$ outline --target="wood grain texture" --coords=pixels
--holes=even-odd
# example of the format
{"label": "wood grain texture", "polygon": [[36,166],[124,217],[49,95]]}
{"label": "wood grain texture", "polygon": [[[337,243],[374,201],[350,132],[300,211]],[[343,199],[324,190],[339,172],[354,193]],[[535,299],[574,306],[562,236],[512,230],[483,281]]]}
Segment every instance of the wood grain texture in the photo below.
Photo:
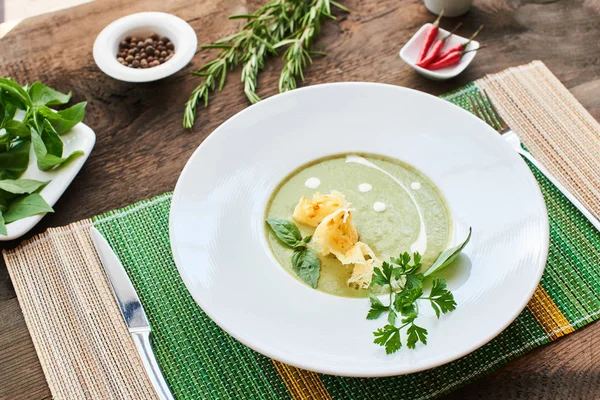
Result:
{"label": "wood grain texture", "polygon": [[[85,166],[55,207],[56,213],[46,217],[28,236],[41,232],[50,226],[62,225],[120,207],[173,189],[180,172],[191,153],[211,131],[228,118],[248,106],[239,81],[239,70],[233,72],[224,91],[212,97],[209,109],[200,109],[195,129],[186,132],[181,126],[183,105],[198,79],[187,74],[212,56],[210,52],[199,52],[183,71],[162,81],[144,84],[132,84],[115,81],[102,73],[93,62],[92,47],[95,38],[102,28],[117,18],[135,12],[147,10],[170,12],[188,21],[197,32],[201,44],[234,31],[239,22],[226,20],[227,15],[251,11],[260,1],[230,0],[163,1],[98,0],[75,8],[26,20],[0,41],[0,76],[10,76],[23,83],[38,80],[63,91],[73,90],[74,101],[88,100],[89,104],[85,122],[97,132],[97,144]],[[315,47],[328,52],[328,57],[316,58],[306,73],[306,85],[340,81],[374,81],[406,86],[434,94],[444,93],[490,73],[537,59],[541,59],[590,111],[596,119],[600,119],[600,57],[599,25],[600,0],[576,0],[555,2],[524,0],[478,0],[466,16],[442,21],[442,27],[451,29],[460,19],[464,26],[457,32],[466,36],[482,23],[486,25],[478,40],[490,46],[479,53],[472,65],[458,78],[441,83],[426,80],[402,63],[397,54],[400,48],[421,25],[434,19],[419,0],[342,0],[353,12],[349,15],[340,14],[337,21],[327,23]],[[450,399],[600,398],[600,323],[596,323],[509,363],[494,373],[450,395]],[[41,399],[50,395],[4,265],[0,265],[0,399]],[[268,62],[259,82],[259,93],[263,98],[275,94],[281,61],[275,58]],[[0,245],[4,248],[15,246],[19,241]]]}

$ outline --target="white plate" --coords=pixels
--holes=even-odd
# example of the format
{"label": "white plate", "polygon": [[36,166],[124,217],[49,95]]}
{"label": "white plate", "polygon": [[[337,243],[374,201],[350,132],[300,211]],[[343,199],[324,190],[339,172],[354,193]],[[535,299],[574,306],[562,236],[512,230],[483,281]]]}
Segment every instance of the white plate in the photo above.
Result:
{"label": "white plate", "polygon": [[[37,168],[37,159],[33,150],[33,146],[31,146],[29,164],[28,168],[21,177],[43,181],[51,180],[50,184],[43,188],[40,194],[50,206],[53,206],[71,183],[87,159],[94,146],[96,137],[94,131],[83,123],[79,123],[72,128],[69,132],[61,136],[61,138],[64,144],[63,155],[66,156],[77,150],[82,150],[85,154],[72,161],[67,165],[55,171],[44,172]],[[8,235],[0,235],[0,241],[12,240],[20,237],[25,234],[35,226],[46,214],[44,213],[21,219],[6,225]]]}
{"label": "white plate", "polygon": [[[224,123],[195,151],[182,173],[175,190],[170,217],[170,237],[177,268],[194,299],[217,324],[242,343],[267,356],[303,369],[344,376],[370,377],[406,374],[435,367],[470,353],[495,337],[519,315],[532,295],[542,275],[548,250],[549,230],[544,200],[536,182],[525,163],[503,139],[482,121],[449,102],[410,89],[373,83],[341,83],[308,87],[273,97],[246,109]],[[386,356],[384,349],[373,344],[373,330],[385,324],[385,320],[369,321],[365,319],[369,306],[367,299],[350,299],[325,294],[312,289],[290,276],[275,260],[266,244],[264,218],[266,203],[279,182],[299,166],[324,156],[347,152],[366,152],[392,157],[410,163],[430,177],[446,197],[455,222],[473,227],[473,236],[449,285],[459,305],[455,311],[437,320],[428,305],[423,305],[419,322],[429,330],[428,345]]]}

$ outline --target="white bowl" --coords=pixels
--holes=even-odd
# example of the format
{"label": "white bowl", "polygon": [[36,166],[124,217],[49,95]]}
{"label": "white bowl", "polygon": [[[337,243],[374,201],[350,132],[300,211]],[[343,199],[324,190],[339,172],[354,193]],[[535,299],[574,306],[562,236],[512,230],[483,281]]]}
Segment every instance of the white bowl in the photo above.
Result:
{"label": "white bowl", "polygon": [[[399,54],[403,61],[413,68],[420,74],[428,78],[435,80],[445,80],[455,77],[465,70],[467,66],[471,63],[478,51],[472,51],[464,54],[459,63],[453,66],[433,71],[417,66],[416,63],[423,43],[425,39],[426,33],[432,24],[428,23],[423,26],[404,46],[401,50]],[[452,35],[446,42],[441,52],[458,44],[465,44],[469,39],[456,35]],[[465,50],[470,50],[479,48],[479,42],[472,40]],[[438,32],[437,38],[443,38],[451,32],[440,28]]]}
{"label": "white bowl", "polygon": [[[186,165],[175,188],[170,214],[170,239],[176,265],[193,298],[213,321],[242,343],[267,356],[300,368],[335,375],[377,377],[411,373],[435,367],[470,353],[495,337],[519,315],[533,294],[542,275],[548,251],[549,233],[545,204],[538,184],[524,161],[505,140],[479,118],[442,99],[402,87],[370,83],[339,83],[306,87],[272,97],[250,107],[225,122],[200,145]],[[429,330],[428,343],[387,356],[383,348],[373,344],[373,331],[386,324],[383,320],[370,321],[365,318],[369,309],[369,300],[346,298],[315,291],[289,274],[273,256],[266,239],[265,210],[272,193],[289,173],[309,162],[332,154],[365,152],[391,157],[410,163],[430,178],[442,192],[452,213],[454,238],[460,237],[460,225],[473,226],[473,235],[458,263],[442,273],[458,304],[456,310],[437,319],[431,307],[423,302],[418,324]]]}
{"label": "white bowl", "polygon": [[[180,18],[170,14],[158,12],[142,12],[123,17],[111,23],[100,32],[94,44],[93,53],[94,59],[99,68],[108,75],[119,80],[129,82],[146,82],[158,80],[173,74],[187,65],[195,54],[197,46],[197,37],[195,32],[189,24]],[[127,36],[145,37],[153,32],[168,37],[174,45],[175,49],[173,57],[165,63],[155,67],[144,69],[136,69],[124,66],[117,61],[117,55],[120,42]]]}

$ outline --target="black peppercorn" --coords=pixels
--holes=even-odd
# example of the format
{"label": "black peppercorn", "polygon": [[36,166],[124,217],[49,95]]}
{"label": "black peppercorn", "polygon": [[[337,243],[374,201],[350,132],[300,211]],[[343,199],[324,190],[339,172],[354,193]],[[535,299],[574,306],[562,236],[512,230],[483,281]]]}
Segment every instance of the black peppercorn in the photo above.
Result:
{"label": "black peppercorn", "polygon": [[173,57],[174,53],[174,45],[167,37],[159,37],[157,33],[152,33],[146,37],[140,38],[128,36],[119,42],[119,48],[116,57],[118,62],[125,66],[132,68],[150,68],[155,67],[167,61]]}

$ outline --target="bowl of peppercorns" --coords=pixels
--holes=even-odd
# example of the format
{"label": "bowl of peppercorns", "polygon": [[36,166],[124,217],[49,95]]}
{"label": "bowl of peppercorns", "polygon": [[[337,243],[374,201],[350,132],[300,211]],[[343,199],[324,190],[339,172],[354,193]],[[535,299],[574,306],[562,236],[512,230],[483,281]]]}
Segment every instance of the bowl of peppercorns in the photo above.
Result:
{"label": "bowl of peppercorns", "polygon": [[118,80],[129,82],[148,82],[164,78],[175,73],[187,65],[193,57],[197,48],[197,37],[192,27],[183,20],[171,14],[156,12],[142,12],[123,17],[111,23],[100,32],[94,44],[93,54],[95,62],[104,73]]}

